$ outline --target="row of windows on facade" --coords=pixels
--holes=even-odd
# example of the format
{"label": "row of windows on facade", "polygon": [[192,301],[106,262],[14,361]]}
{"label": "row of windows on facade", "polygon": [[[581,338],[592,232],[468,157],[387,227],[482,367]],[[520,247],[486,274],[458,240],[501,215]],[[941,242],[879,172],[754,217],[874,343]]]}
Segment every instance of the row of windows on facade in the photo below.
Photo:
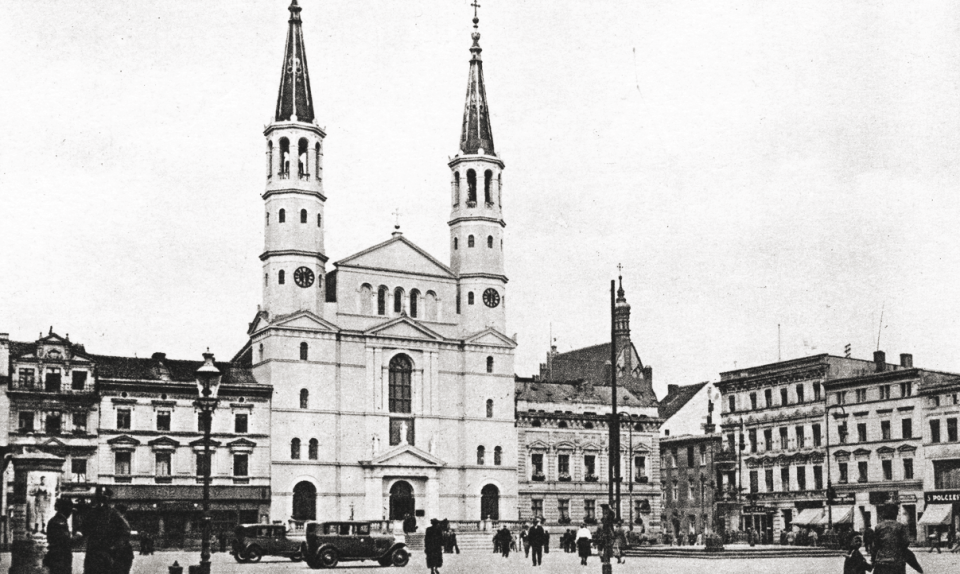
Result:
{"label": "row of windows on facade", "polygon": [[[115,481],[119,482],[128,481],[132,474],[132,451],[117,451],[115,455]],[[154,475],[159,478],[172,478],[172,452],[155,452],[154,457]],[[237,477],[249,477],[249,455],[245,453],[233,453],[232,458],[232,476]],[[203,453],[196,453],[195,473],[198,477],[204,476],[210,464],[210,459]]]}
{"label": "row of windows on facade", "polygon": [[[890,400],[892,397],[892,385],[881,385],[875,388],[863,388],[854,390],[854,398],[856,403],[863,403],[868,401],[885,400]],[[907,398],[913,396],[913,386],[912,382],[899,383],[899,395],[895,398]],[[848,391],[838,391],[834,393],[833,404],[838,405],[848,404]]]}
{"label": "row of windows on facade", "polygon": [[[812,436],[806,437],[806,427],[802,425],[794,426],[794,438],[789,438],[789,427],[779,427],[777,439],[775,442],[772,428],[762,429],[763,439],[762,446],[764,451],[781,450],[789,450],[813,447],[821,447],[823,443],[820,424],[811,425]],[[868,423],[856,423],[857,442],[871,442],[871,440],[895,440],[892,436],[892,420],[880,420],[878,426],[879,436],[872,439],[868,433]],[[743,445],[743,450],[749,450],[752,454],[758,452],[760,445],[758,441],[758,429],[749,429],[746,435],[747,442]],[[900,423],[900,439],[913,439],[912,418],[901,418]],[[847,444],[850,440],[847,422],[843,422],[837,425],[838,444]],[[727,433],[726,450],[735,451],[736,433]]]}
{"label": "row of windows on facade", "polygon": [[[559,479],[572,479],[570,467],[571,455],[561,453],[556,455],[557,475]],[[544,453],[532,453],[531,458],[531,478],[545,477],[544,466]],[[597,455],[583,455],[584,480],[598,477],[596,471]],[[632,468],[627,469],[627,477],[632,473],[638,479],[646,477],[646,456],[635,456]]]}
{"label": "row of windows on facade", "polygon": [[[475,248],[475,239],[473,234],[467,236],[467,248]],[[492,235],[488,235],[486,243],[487,243],[487,247],[492,249],[494,246],[494,239]],[[459,247],[459,238],[455,237],[453,239],[453,249],[458,251]],[[500,242],[500,249],[503,250],[503,239]]]}
{"label": "row of windows on facade", "polygon": [[[795,482],[791,482],[791,466],[780,467],[780,481],[778,486],[774,481],[774,469],[764,469],[764,492],[777,492],[804,491],[808,489],[806,467],[796,465],[794,474]],[[903,458],[900,476],[894,476],[894,461],[890,459],[880,460],[881,481],[908,480],[914,480],[914,462],[912,458]],[[856,467],[857,477],[855,482],[862,483],[871,482],[869,461],[856,461]],[[845,484],[850,483],[849,462],[838,462],[837,484]],[[812,467],[813,473],[813,490],[823,490],[823,471],[822,466],[817,465]],[[759,493],[759,470],[752,470],[749,474],[750,493]]]}
{"label": "row of windows on facade", "polygon": [[[672,502],[680,502],[684,500],[704,502],[707,497],[708,488],[712,488],[707,483],[706,477],[701,476],[701,479],[690,477],[685,481],[673,480],[668,484],[661,484],[661,488],[666,493],[665,502],[668,504]],[[685,485],[685,489],[680,487]],[[685,491],[685,494],[680,494]]]}
{"label": "row of windows on facade", "polygon": [[[296,159],[297,163],[297,178],[303,180],[310,180],[309,165],[313,163],[315,179],[322,180],[322,147],[320,142],[315,143],[313,149],[314,154],[313,162],[309,161],[310,142],[305,138],[300,138],[298,142]],[[281,179],[289,179],[291,171],[291,155],[290,142],[285,136],[278,140],[279,155],[278,159],[280,160],[276,175]],[[273,141],[267,140],[267,176],[268,180],[272,179],[274,167],[274,150]]]}
{"label": "row of windows on facade", "polygon": [[[685,447],[686,455],[686,467],[691,468],[695,467],[698,459],[699,461],[699,466],[707,466],[707,452],[706,445],[701,444],[699,447],[699,459],[695,456],[697,449],[692,445]],[[665,468],[676,468],[678,465],[678,448],[671,448],[663,458],[662,465]]]}
{"label": "row of windows on facade", "polygon": [[[278,211],[277,217],[278,223],[282,224],[286,223],[286,210],[282,208]],[[300,209],[300,223],[304,224],[308,223],[309,215],[307,209]],[[316,222],[317,220],[317,227],[322,227],[322,214],[317,213]],[[265,221],[266,225],[270,226],[270,214],[269,212],[265,214]]]}
{"label": "row of windows on facade", "polygon": [[[758,394],[755,392],[749,393],[749,406],[750,410],[757,410],[761,408],[772,408],[775,406],[787,406],[791,404],[802,404],[806,402],[805,393],[806,385],[802,384],[796,384],[794,397],[795,403],[790,403],[790,397],[789,388],[785,387],[780,388],[780,401],[778,405],[773,405],[774,396],[773,389],[765,389],[763,393],[763,406],[761,407],[758,401]],[[821,400],[821,384],[815,381],[812,385],[812,400],[815,402]],[[737,412],[737,395],[728,395],[728,412]]]}
{"label": "row of windows on facade", "polygon": [[958,442],[958,418],[946,418],[946,439],[944,442],[941,433],[941,419],[929,419],[930,435],[930,443],[951,442]]}
{"label": "row of windows on facade", "polygon": [[[594,499],[583,499],[583,520],[588,523],[596,523],[597,519],[597,501]],[[566,522],[571,520],[571,499],[565,498],[557,498],[557,511],[558,517],[561,523]],[[645,499],[634,498],[634,515],[639,523],[642,522],[641,516],[650,513],[650,501]],[[532,517],[537,517],[542,519],[544,516],[544,499],[540,498],[532,498],[530,510]]]}
{"label": "row of windows on facade", "polygon": [[[128,408],[118,408],[116,411],[116,429],[121,430],[132,430],[132,411]],[[171,431],[171,421],[172,411],[168,410],[157,410],[155,419],[157,431]],[[249,415],[246,413],[234,413],[234,432],[240,434],[249,433]],[[205,427],[204,422],[203,413],[198,413],[197,424],[197,432],[205,432]]]}
{"label": "row of windows on facade", "polygon": [[[405,304],[407,300],[403,287],[396,287],[393,291],[392,301],[393,313],[398,314],[406,312],[413,318],[422,318],[432,321],[437,320],[439,313],[439,305],[436,293],[428,290],[424,296],[415,288],[410,291],[408,308]],[[360,286],[359,295],[360,305],[359,312],[363,315],[373,315],[373,287],[369,284],[365,283]],[[388,287],[382,285],[377,288],[376,301],[376,315],[386,316],[390,291]]]}
{"label": "row of windows on facade", "polygon": [[[412,372],[412,363],[409,358],[403,355],[397,355],[392,359],[389,367],[390,371],[391,393],[396,385],[397,392],[406,392],[409,399],[409,387],[411,384],[410,375]],[[301,342],[299,346],[299,352],[300,360],[306,361],[309,360],[309,345],[305,342]],[[300,393],[300,398],[301,408],[308,408],[308,399],[309,393],[306,389],[302,389]],[[491,355],[486,358],[486,373],[493,373],[494,365],[494,359]],[[261,344],[259,349],[262,358],[263,352],[263,345]],[[492,410],[492,401],[488,401],[488,405]]]}
{"label": "row of windows on facade", "polygon": [[[476,171],[472,169],[468,169],[466,173],[467,191],[466,197],[467,207],[475,207],[477,202],[477,175]],[[492,184],[493,184],[493,172],[485,169],[483,182],[484,198],[485,206],[492,207],[494,203]],[[454,199],[453,204],[455,207],[460,205],[461,201],[461,177],[459,172],[454,172],[453,189]],[[498,204],[502,205],[502,175],[503,174],[499,174],[497,180],[497,188],[501,191],[498,195]]]}
{"label": "row of windows on facade", "polygon": [[[58,367],[46,367],[43,373],[44,377],[42,386],[43,390],[51,392],[58,392],[62,390],[63,371]],[[40,389],[41,387],[36,375],[36,369],[32,368],[20,368],[18,371],[18,387],[29,389]],[[74,370],[71,373],[71,384],[70,389],[76,391],[87,390],[86,384],[88,376],[88,371]]]}
{"label": "row of windows on facade", "polygon": [[[43,433],[52,435],[67,434],[87,434],[87,428],[88,412],[70,412],[71,429],[64,428],[64,413],[58,410],[40,411]],[[18,431],[22,434],[39,432],[35,424],[37,412],[33,411],[18,411]]]}

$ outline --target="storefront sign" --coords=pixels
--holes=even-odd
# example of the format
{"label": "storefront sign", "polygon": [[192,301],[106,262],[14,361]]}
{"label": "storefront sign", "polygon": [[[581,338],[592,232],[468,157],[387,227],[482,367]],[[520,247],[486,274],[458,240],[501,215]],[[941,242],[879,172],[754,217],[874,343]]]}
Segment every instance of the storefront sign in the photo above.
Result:
{"label": "storefront sign", "polygon": [[943,490],[939,491],[928,491],[924,493],[924,500],[925,504],[938,504],[960,502],[960,490]]}
{"label": "storefront sign", "polygon": [[759,506],[745,506],[741,512],[743,514],[762,514],[773,513],[775,509]]}
{"label": "storefront sign", "polygon": [[890,503],[897,503],[899,500],[899,492],[895,491],[871,491],[869,494],[869,500],[870,504],[874,505]]}
{"label": "storefront sign", "polygon": [[855,505],[855,493],[844,493],[842,494],[838,494],[830,504],[834,506],[839,505]]}

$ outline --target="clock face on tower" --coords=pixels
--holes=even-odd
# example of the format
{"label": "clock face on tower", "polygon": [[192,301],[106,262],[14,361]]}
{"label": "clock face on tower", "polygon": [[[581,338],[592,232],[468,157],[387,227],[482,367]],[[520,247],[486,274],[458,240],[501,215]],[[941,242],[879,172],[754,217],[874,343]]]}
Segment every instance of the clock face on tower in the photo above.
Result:
{"label": "clock face on tower", "polygon": [[497,307],[500,302],[500,296],[496,290],[492,288],[489,288],[484,291],[483,296],[483,301],[488,307],[493,308]]}
{"label": "clock face on tower", "polygon": [[308,267],[298,267],[294,273],[294,278],[295,282],[299,287],[304,288],[310,287],[314,282],[314,274]]}

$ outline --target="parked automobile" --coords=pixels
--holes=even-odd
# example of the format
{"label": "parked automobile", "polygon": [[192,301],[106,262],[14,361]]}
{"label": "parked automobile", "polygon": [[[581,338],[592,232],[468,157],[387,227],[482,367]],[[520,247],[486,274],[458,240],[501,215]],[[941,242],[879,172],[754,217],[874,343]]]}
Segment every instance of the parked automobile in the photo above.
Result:
{"label": "parked automobile", "polygon": [[235,537],[232,543],[232,553],[237,561],[241,563],[251,562],[256,563],[265,555],[281,556],[289,558],[294,561],[300,561],[303,557],[303,551],[305,547],[305,536],[301,533],[288,535],[286,526],[278,524],[241,524],[235,528]]}
{"label": "parked automobile", "polygon": [[371,532],[371,523],[362,521],[339,521],[333,522],[309,523],[306,529],[306,545],[303,556],[311,569],[332,568],[342,561],[361,561],[370,560],[378,562],[382,566],[405,567],[409,561],[409,555],[403,535]]}

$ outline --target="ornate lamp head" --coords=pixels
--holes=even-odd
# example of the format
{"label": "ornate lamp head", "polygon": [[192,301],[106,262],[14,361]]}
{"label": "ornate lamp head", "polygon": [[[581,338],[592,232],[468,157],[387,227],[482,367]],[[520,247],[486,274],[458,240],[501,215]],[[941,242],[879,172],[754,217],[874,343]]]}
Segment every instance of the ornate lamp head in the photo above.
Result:
{"label": "ornate lamp head", "polygon": [[217,399],[218,392],[221,381],[222,375],[214,362],[214,354],[208,352],[203,353],[204,363],[196,372],[196,379],[198,391],[201,399],[209,399],[213,400]]}

